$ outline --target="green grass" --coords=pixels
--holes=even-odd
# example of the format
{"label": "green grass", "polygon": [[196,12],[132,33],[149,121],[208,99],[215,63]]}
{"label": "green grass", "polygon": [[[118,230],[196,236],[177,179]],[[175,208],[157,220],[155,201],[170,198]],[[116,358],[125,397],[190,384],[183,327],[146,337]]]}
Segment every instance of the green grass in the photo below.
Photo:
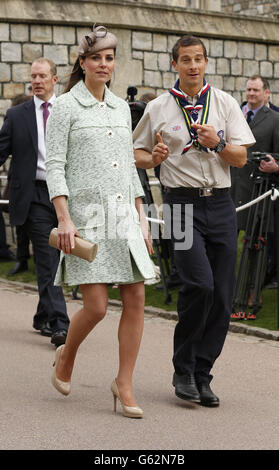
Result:
{"label": "green grass", "polygon": [[[262,293],[263,306],[258,313],[256,320],[246,320],[241,322],[250,325],[265,328],[272,330],[279,330],[277,314],[277,289],[265,290]],[[169,291],[171,298],[171,303],[167,305],[165,302],[165,295],[163,290],[158,290],[158,285],[153,285],[151,286],[146,286],[146,306],[151,306],[169,311],[176,311],[176,307],[178,291],[176,288]],[[36,284],[36,273],[33,258],[28,261],[28,271],[9,277],[8,272],[13,266],[15,262],[0,262],[0,277],[9,279],[17,282],[32,283]],[[120,293],[119,289],[112,288],[112,286],[109,286],[109,298],[112,299],[120,300]],[[240,234],[239,241],[239,254],[242,246],[241,239],[243,234]],[[66,291],[70,291],[68,287]]]}
{"label": "green grass", "polygon": [[35,283],[36,285],[36,272],[33,257],[31,257],[28,261],[28,271],[23,272],[17,274],[13,276],[8,276],[8,273],[15,263],[14,261],[6,262],[1,262],[0,265],[0,276],[1,278],[5,278],[13,281],[27,283]]}

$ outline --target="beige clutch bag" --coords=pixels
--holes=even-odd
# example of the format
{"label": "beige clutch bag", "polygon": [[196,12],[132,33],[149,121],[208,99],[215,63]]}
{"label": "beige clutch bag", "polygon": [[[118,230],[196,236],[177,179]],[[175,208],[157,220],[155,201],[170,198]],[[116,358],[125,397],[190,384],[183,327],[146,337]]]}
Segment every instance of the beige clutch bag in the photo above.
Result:
{"label": "beige clutch bag", "polygon": [[[75,246],[73,250],[71,250],[71,254],[78,257],[86,260],[90,262],[92,262],[95,258],[97,254],[98,246],[97,244],[94,244],[79,237],[75,237]],[[57,241],[58,235],[57,228],[53,228],[50,233],[49,240],[49,245],[53,247],[57,248]]]}

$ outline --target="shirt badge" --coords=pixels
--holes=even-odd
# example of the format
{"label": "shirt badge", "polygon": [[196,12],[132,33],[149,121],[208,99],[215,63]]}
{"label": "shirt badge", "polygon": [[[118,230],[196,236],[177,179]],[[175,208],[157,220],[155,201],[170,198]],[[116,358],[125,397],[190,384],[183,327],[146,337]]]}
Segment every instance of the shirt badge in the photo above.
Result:
{"label": "shirt badge", "polygon": [[181,130],[181,125],[174,125],[176,126],[172,126],[171,129],[171,130],[175,132]]}

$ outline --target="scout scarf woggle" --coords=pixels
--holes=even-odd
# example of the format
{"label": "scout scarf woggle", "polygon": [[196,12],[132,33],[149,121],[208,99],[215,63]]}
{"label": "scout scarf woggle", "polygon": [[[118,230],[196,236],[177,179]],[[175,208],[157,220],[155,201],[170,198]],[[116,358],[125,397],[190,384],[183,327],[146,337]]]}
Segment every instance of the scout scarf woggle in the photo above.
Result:
{"label": "scout scarf woggle", "polygon": [[184,94],[180,91],[179,84],[179,78],[175,84],[173,88],[168,91],[175,99],[178,105],[181,109],[183,113],[186,124],[188,130],[190,135],[190,139],[183,150],[182,155],[188,151],[193,145],[197,150],[208,152],[207,148],[202,146],[198,141],[198,135],[196,131],[191,127],[193,123],[199,123],[199,111],[203,108],[200,125],[202,125],[207,123],[209,113],[210,97],[211,92],[210,85],[206,83],[205,78],[203,82],[203,87],[200,94],[195,106],[194,106],[188,102]]}

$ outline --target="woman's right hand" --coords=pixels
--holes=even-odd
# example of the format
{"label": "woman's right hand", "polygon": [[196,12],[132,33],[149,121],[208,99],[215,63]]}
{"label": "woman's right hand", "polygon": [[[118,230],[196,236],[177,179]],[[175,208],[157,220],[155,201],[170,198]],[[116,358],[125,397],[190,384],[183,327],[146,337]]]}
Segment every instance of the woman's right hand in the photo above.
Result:
{"label": "woman's right hand", "polygon": [[67,219],[65,220],[60,220],[58,223],[58,238],[57,245],[58,249],[62,250],[65,254],[70,254],[72,249],[74,249],[75,245],[75,236],[81,237],[80,236],[74,224],[71,219]]}

